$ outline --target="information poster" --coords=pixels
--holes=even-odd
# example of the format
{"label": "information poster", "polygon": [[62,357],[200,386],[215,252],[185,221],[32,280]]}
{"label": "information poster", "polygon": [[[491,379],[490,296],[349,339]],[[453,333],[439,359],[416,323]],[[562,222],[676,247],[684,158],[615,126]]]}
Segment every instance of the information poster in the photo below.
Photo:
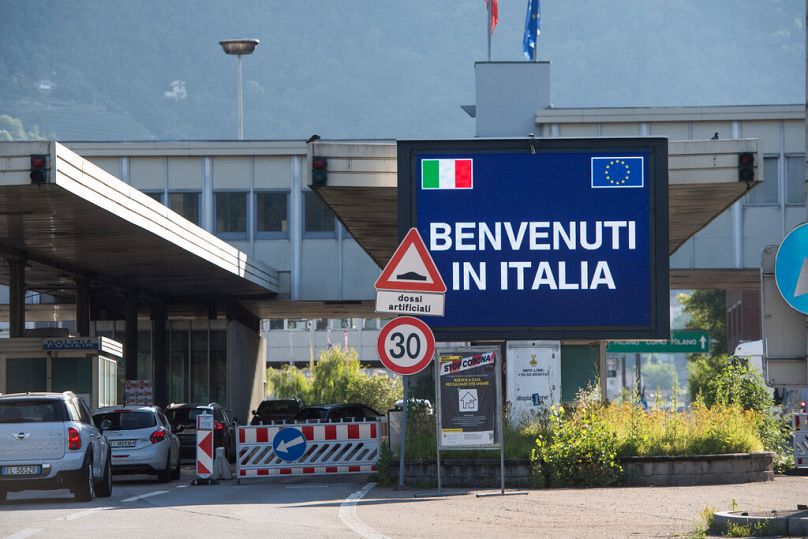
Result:
{"label": "information poster", "polygon": [[126,398],[126,405],[153,405],[153,394],[151,382],[150,380],[126,380],[125,384]]}
{"label": "information poster", "polygon": [[439,354],[440,422],[441,439],[440,444],[441,448],[486,446],[496,446],[495,427],[497,403],[496,351],[459,353],[447,352]]}

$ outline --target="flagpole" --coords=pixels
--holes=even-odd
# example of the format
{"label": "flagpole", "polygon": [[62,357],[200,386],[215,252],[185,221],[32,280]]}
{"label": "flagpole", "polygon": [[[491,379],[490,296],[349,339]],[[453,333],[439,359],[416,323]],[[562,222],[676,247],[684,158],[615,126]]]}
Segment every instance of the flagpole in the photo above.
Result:
{"label": "flagpole", "polygon": [[487,54],[488,62],[492,61],[491,60],[491,42],[492,38],[491,31],[492,4],[493,0],[489,0],[486,2],[487,8],[486,31],[487,35]]}

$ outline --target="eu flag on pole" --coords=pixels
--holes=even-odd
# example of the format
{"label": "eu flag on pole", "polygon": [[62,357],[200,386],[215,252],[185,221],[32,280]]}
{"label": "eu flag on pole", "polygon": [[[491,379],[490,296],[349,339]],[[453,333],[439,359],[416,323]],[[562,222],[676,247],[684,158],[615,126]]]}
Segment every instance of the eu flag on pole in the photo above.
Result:
{"label": "eu flag on pole", "polygon": [[523,51],[527,60],[537,60],[537,41],[538,37],[541,32],[541,27],[540,4],[539,0],[528,0],[527,9],[523,39]]}
{"label": "eu flag on pole", "polygon": [[644,168],[643,157],[591,157],[591,188],[644,188]]}

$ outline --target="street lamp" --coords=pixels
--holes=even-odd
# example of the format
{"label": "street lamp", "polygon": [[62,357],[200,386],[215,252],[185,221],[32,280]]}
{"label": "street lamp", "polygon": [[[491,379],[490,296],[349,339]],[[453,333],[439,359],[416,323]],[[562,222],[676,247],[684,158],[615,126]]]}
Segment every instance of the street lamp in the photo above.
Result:
{"label": "street lamp", "polygon": [[231,39],[218,42],[227,55],[237,55],[238,114],[238,136],[239,140],[243,140],[243,94],[241,56],[251,54],[260,43],[258,39]]}

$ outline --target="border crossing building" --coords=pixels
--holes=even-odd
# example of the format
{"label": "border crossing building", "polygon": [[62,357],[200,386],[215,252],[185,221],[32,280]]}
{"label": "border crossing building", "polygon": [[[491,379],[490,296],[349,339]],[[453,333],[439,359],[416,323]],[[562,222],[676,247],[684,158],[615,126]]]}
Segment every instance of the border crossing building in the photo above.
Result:
{"label": "border crossing building", "polygon": [[[4,261],[0,275],[10,285],[8,315],[11,336],[22,337],[27,326],[66,328],[72,334],[110,337],[124,342],[137,359],[126,358],[119,377],[153,380],[158,403],[220,401],[243,420],[263,394],[263,365],[305,364],[323,348],[338,345],[357,348],[364,363],[376,362],[375,342],[384,319],[374,312],[374,282],[398,243],[396,141],[250,141],[208,142],[116,142],[0,143],[0,218],[5,224],[0,240]],[[801,105],[561,109],[552,107],[549,62],[476,63],[476,103],[462,108],[476,119],[476,137],[669,137],[670,289],[726,288],[729,344],[760,338],[759,271],[761,248],[781,241],[787,231],[805,219],[805,108]],[[562,342],[561,395],[565,401],[605,368],[596,342]],[[28,180],[29,154],[49,155],[50,176],[43,186]],[[738,180],[737,154],[751,151],[758,155],[756,182]],[[310,173],[314,156],[327,158],[326,180],[315,185]],[[22,313],[20,305],[27,289],[29,297]]]}

